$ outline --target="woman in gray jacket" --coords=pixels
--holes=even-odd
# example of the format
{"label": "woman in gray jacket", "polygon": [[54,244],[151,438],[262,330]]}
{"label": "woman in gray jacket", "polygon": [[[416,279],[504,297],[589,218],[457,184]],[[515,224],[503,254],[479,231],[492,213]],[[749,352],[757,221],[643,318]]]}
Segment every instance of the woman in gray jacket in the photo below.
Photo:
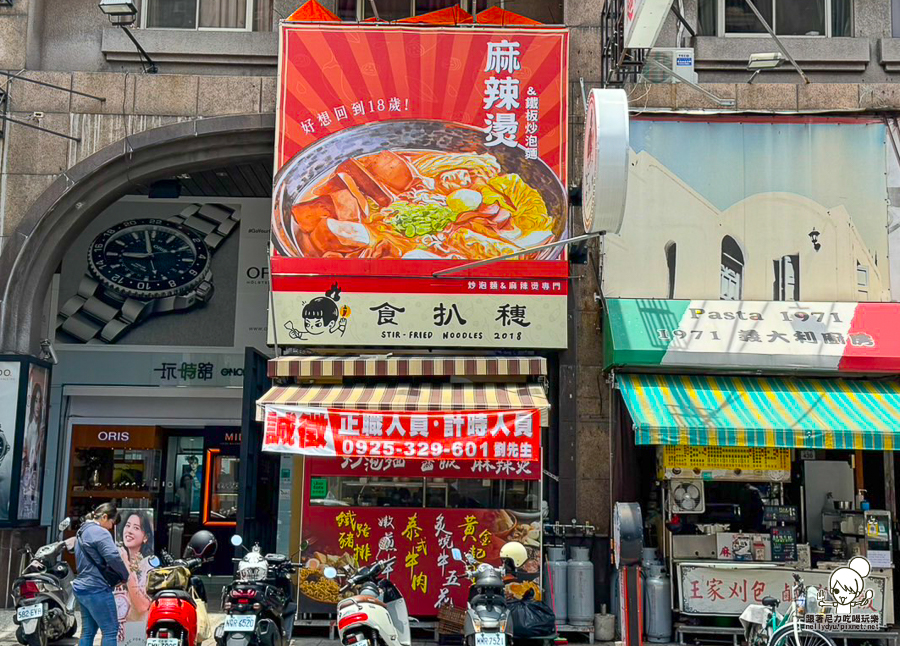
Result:
{"label": "woman in gray jacket", "polygon": [[119,520],[116,506],[112,503],[105,503],[98,506],[78,531],[75,543],[76,563],[78,573],[73,584],[74,593],[81,607],[82,619],[82,634],[78,646],[92,646],[98,627],[102,634],[101,646],[117,646],[118,618],[113,592],[114,585],[104,575],[100,568],[119,574],[122,583],[128,579],[128,571],[119,551],[113,540],[111,532]]}

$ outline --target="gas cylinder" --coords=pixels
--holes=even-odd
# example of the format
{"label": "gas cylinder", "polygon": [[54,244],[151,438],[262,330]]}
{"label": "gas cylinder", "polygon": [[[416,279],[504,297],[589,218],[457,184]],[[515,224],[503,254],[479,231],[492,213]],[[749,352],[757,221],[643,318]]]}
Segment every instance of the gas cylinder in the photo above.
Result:
{"label": "gas cylinder", "polygon": [[[646,581],[652,565],[659,564],[658,553],[656,548],[650,547],[645,547],[642,549],[641,568],[640,573],[642,589],[646,590]],[[644,597],[646,604],[646,591]]]}
{"label": "gas cylinder", "polygon": [[659,643],[671,643],[672,631],[671,582],[662,564],[655,563],[650,565],[650,569],[646,577],[644,590],[645,636],[648,642]]}
{"label": "gas cylinder", "polygon": [[567,575],[568,565],[565,559],[565,548],[547,546],[547,560],[545,564],[548,574],[545,580],[545,602],[549,604],[554,611],[556,619],[558,625],[564,625],[567,621]]}
{"label": "gas cylinder", "polygon": [[589,558],[589,549],[585,547],[574,547],[570,547],[570,559],[567,565],[567,591],[568,599],[567,608],[568,624],[574,626],[588,626],[593,623],[594,611],[594,570],[593,565]]}

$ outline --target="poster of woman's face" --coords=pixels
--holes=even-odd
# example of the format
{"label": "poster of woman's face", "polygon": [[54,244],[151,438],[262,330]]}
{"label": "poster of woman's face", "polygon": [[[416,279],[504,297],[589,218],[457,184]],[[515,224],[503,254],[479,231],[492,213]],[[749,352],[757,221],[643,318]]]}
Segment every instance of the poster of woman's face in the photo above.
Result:
{"label": "poster of woman's face", "polygon": [[146,643],[146,625],[150,602],[146,589],[148,573],[152,569],[151,558],[154,554],[154,515],[152,509],[139,509],[119,509],[120,521],[116,527],[116,540],[120,547],[120,553],[129,571],[129,577],[126,583],[116,588],[114,593],[119,623],[119,629],[117,642],[119,646],[140,646]]}
{"label": "poster of woman's face", "polygon": [[19,520],[38,520],[40,516],[42,478],[43,474],[48,415],[48,402],[49,370],[42,366],[32,365],[29,368],[21,465],[18,516]]}
{"label": "poster of woman's face", "polygon": [[154,522],[152,509],[120,509],[119,513],[122,520],[116,527],[117,541],[123,545],[131,562],[136,563],[147,557],[152,556],[154,552]]}

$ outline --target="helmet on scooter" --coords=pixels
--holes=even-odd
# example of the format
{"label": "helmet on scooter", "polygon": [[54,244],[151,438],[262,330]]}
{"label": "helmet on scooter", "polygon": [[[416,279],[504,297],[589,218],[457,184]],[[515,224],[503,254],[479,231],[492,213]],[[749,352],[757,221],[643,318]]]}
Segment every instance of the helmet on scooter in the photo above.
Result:
{"label": "helmet on scooter", "polygon": [[501,548],[499,556],[503,559],[510,559],[517,568],[522,566],[528,560],[528,555],[525,546],[518,542],[513,541],[507,543]]}
{"label": "helmet on scooter", "polygon": [[214,535],[210,532],[206,530],[202,530],[195,533],[191,538],[185,549],[184,554],[184,559],[199,558],[197,559],[207,560],[213,557],[217,549],[217,541]]}

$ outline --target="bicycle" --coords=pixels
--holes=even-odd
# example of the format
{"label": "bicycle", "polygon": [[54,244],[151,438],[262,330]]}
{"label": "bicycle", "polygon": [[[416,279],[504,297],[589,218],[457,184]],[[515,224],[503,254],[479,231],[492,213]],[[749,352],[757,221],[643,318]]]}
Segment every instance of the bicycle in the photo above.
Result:
{"label": "bicycle", "polygon": [[778,613],[777,608],[780,602],[772,597],[763,597],[762,605],[754,604],[745,609],[741,616],[741,621],[745,626],[745,632],[748,646],[836,646],[834,641],[821,632],[805,627],[798,617],[808,612],[815,612],[818,599],[818,590],[813,587],[807,588],[799,574],[793,573],[794,583],[792,587],[792,599],[790,607],[785,615]]}

